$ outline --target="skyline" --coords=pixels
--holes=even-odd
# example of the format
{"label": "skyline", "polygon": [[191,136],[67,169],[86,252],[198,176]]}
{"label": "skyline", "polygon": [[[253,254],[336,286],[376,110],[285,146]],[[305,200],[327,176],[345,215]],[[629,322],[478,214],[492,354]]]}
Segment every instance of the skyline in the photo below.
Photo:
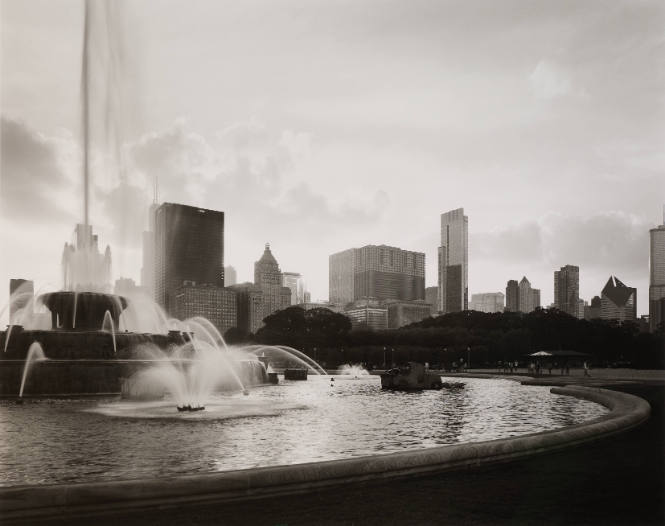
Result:
{"label": "skyline", "polygon": [[[123,44],[133,52],[121,63],[120,103],[114,119],[124,161],[123,173],[109,169],[103,160],[113,152],[102,140],[95,143],[91,220],[103,244],[113,246],[113,275],[140,280],[140,240],[156,175],[162,199],[224,211],[228,219],[225,263],[237,268],[239,282],[251,280],[253,262],[265,243],[270,242],[283,271],[302,273],[314,300],[328,297],[327,255],[355,246],[383,244],[426,253],[426,286],[435,285],[440,213],[463,206],[469,218],[469,294],[504,290],[507,279],[526,275],[542,293],[542,305],[553,303],[553,270],[568,264],[580,266],[580,296],[588,300],[600,293],[610,274],[638,289],[638,314],[647,313],[649,229],[661,224],[660,210],[665,196],[662,56],[665,7],[657,2],[615,2],[602,11],[570,1],[525,10],[522,3],[506,2],[497,10],[488,1],[475,4],[417,2],[408,9],[396,2],[362,5],[282,2],[277,6],[256,0],[252,8],[202,1],[194,7],[177,2],[119,2]],[[80,1],[51,2],[2,0],[2,163],[0,191],[0,242],[14,257],[0,260],[0,277],[25,277],[59,286],[61,248],[82,216],[78,136],[81,27]],[[6,303],[8,287],[0,287],[0,304]]]}

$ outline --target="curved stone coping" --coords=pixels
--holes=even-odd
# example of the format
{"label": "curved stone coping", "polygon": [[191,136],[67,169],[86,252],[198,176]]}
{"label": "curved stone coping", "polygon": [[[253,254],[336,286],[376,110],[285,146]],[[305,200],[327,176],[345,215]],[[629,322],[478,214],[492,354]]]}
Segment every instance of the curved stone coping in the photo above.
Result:
{"label": "curved stone coping", "polygon": [[190,503],[221,502],[308,492],[313,489],[362,481],[438,473],[516,460],[577,445],[630,429],[647,420],[651,411],[648,402],[636,396],[603,389],[574,386],[551,389],[554,394],[568,395],[602,404],[610,409],[610,413],[592,421],[564,428],[516,437],[482,442],[451,445],[411,451],[338,460],[167,478],[127,480],[88,483],[0,488],[0,510],[5,521],[92,515],[122,511],[170,507]]}

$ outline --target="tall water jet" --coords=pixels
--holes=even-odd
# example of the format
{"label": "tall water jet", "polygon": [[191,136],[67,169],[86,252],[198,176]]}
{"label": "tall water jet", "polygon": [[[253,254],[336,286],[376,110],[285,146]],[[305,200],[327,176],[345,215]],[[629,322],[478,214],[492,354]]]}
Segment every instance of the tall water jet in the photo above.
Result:
{"label": "tall water jet", "polygon": [[36,342],[33,342],[30,347],[27,354],[26,359],[24,366],[20,388],[19,393],[19,399],[22,399],[26,380],[29,372],[31,368],[32,363],[40,361],[43,361],[47,359],[43,350],[40,343]]}

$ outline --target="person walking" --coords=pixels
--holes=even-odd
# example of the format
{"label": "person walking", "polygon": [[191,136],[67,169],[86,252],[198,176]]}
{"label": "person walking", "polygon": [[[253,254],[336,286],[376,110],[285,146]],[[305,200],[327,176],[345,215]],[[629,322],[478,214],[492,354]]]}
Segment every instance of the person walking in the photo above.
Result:
{"label": "person walking", "polygon": [[591,376],[589,372],[588,362],[586,361],[585,360],[583,364],[584,370],[584,375],[585,377],[589,377]]}

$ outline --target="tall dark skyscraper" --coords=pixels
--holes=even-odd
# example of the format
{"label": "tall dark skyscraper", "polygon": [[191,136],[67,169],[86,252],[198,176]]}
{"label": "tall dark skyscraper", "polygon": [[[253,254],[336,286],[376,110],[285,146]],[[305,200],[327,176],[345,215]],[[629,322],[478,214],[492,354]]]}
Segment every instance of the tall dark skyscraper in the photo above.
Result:
{"label": "tall dark skyscraper", "polygon": [[175,312],[175,291],[182,285],[206,285],[224,287],[224,212],[171,203],[164,203],[157,208],[155,216],[155,300],[173,316]]}
{"label": "tall dark skyscraper", "polygon": [[579,266],[567,265],[554,272],[554,304],[556,308],[575,317],[579,317]]}
{"label": "tall dark skyscraper", "polygon": [[353,248],[329,256],[329,272],[330,302],[336,304],[344,304],[365,298],[372,298],[378,300],[398,300],[409,301],[425,299],[425,253],[408,251],[384,245],[370,245],[360,248]]}

